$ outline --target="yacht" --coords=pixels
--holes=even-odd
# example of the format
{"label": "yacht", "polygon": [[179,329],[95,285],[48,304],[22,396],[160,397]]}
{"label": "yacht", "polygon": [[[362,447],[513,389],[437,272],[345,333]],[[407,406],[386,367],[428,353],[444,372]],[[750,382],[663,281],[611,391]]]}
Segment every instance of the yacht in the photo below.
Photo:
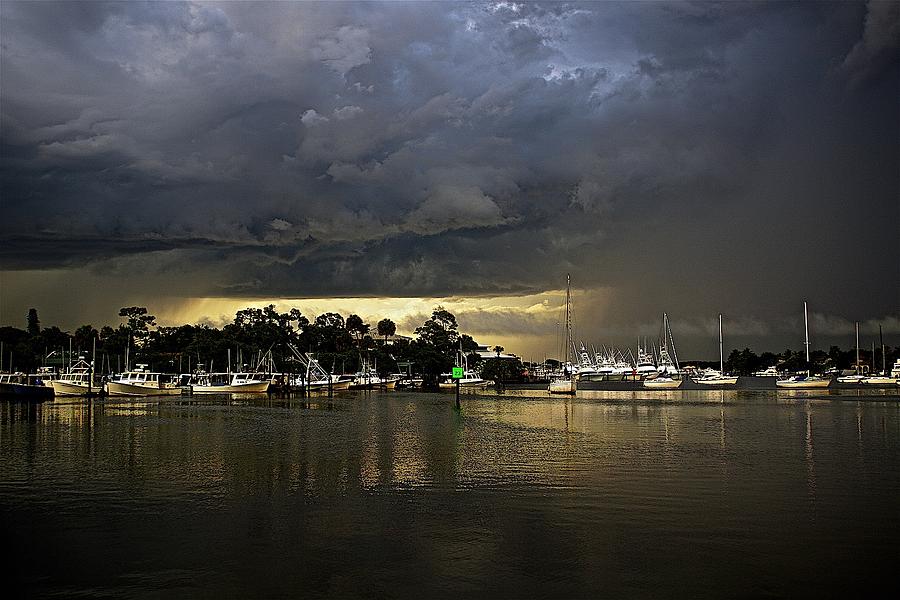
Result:
{"label": "yacht", "polygon": [[753,373],[753,377],[780,377],[781,374],[778,370],[776,366],[773,365],[761,370],[759,370]]}
{"label": "yacht", "polygon": [[644,387],[650,389],[674,389],[680,387],[682,383],[683,379],[674,379],[666,375],[661,375],[651,379],[646,379],[642,382]]}
{"label": "yacht", "polygon": [[637,351],[637,358],[635,362],[634,372],[638,378],[643,379],[647,378],[658,373],[656,365],[652,357],[645,348],[639,345]]}

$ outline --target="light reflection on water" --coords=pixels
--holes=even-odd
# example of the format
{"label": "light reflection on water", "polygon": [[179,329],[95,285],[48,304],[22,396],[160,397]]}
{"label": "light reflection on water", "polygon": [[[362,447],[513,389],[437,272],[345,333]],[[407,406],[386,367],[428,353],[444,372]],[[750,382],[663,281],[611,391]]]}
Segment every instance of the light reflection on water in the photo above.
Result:
{"label": "light reflection on water", "polygon": [[253,397],[54,401],[37,406],[0,404],[0,502],[3,536],[21,547],[13,569],[30,594],[259,596],[290,595],[558,597],[775,595],[792,596],[853,595],[898,583],[889,575],[900,554],[900,402],[888,393],[746,391],[580,392],[577,398],[550,398],[542,390],[507,390],[501,393],[464,394],[462,411],[453,410],[453,394],[376,393],[284,400]]}

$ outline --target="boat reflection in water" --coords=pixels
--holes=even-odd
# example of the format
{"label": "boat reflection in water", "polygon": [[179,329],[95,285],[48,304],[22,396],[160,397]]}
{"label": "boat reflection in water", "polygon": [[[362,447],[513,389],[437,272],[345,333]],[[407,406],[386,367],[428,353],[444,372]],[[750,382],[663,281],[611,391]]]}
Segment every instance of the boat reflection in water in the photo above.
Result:
{"label": "boat reflection in water", "polygon": [[322,596],[651,597],[677,583],[677,596],[727,597],[733,593],[790,597],[867,596],[894,584],[890,578],[868,575],[893,572],[900,529],[895,500],[900,494],[900,415],[896,390],[704,391],[685,390],[582,392],[573,397],[552,397],[544,389],[466,394],[460,412],[446,395],[373,391],[297,400],[260,397],[161,397],[95,400],[63,399],[38,405],[0,403],[0,496],[4,534],[19,549],[11,567],[26,596]]}

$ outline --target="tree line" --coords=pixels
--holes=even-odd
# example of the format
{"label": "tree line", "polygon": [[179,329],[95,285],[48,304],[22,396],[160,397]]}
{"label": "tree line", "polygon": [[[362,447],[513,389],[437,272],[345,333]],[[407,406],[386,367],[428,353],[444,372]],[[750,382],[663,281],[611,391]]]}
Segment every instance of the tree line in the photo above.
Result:
{"label": "tree line", "polygon": [[[724,364],[726,372],[741,375],[748,375],[771,366],[777,366],[781,371],[798,372],[808,369],[805,352],[787,349],[780,353],[764,352],[758,355],[748,347],[741,350],[733,349]],[[856,349],[843,350],[837,346],[831,346],[827,352],[820,350],[810,350],[809,369],[819,373],[829,370],[845,371],[853,369],[856,362]],[[888,371],[900,355],[900,347],[876,346],[874,350],[860,349],[860,366],[869,371],[880,372],[883,363]]]}
{"label": "tree line", "polygon": [[[95,368],[100,372],[123,371],[128,365],[147,364],[150,370],[175,373],[201,368],[223,371],[229,368],[229,356],[232,369],[252,369],[269,356],[282,373],[302,368],[294,358],[293,348],[302,353],[314,353],[321,365],[332,372],[351,373],[360,369],[364,360],[381,374],[403,372],[421,376],[432,383],[453,367],[460,351],[466,354],[470,367],[478,363],[477,344],[470,335],[460,332],[456,317],[441,306],[435,307],[430,317],[416,329],[414,338],[396,337],[396,324],[389,318],[382,319],[373,326],[354,313],[346,317],[334,312],[327,312],[310,319],[295,308],[281,313],[271,304],[262,308],[247,308],[237,312],[232,322],[220,328],[204,325],[159,326],[146,307],[122,307],[118,314],[121,320],[117,327],[106,325],[98,329],[88,323],[69,333],[54,326],[42,328],[35,308],[29,310],[26,328],[0,327],[0,339],[4,347],[3,367],[32,373],[40,366],[65,367],[71,359],[69,348],[75,357],[96,351]],[[523,369],[519,362],[513,369],[512,377]]]}

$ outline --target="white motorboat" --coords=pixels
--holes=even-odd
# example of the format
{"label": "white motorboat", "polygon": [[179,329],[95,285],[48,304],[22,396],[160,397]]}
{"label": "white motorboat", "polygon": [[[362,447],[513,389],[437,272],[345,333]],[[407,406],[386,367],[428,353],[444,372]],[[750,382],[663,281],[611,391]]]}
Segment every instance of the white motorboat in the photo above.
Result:
{"label": "white motorboat", "polygon": [[444,374],[444,378],[439,384],[439,388],[444,389],[455,389],[458,385],[462,388],[483,388],[490,385],[494,382],[482,378],[469,367],[466,354],[463,352],[461,342],[457,357],[456,366],[463,368],[463,378],[453,379],[451,374]]}
{"label": "white motorboat", "polygon": [[464,377],[457,379],[447,378],[439,383],[439,387],[443,389],[453,389],[458,385],[462,388],[483,388],[492,384],[492,381],[483,379],[470,369],[464,369]]}
{"label": "white motorboat", "polygon": [[348,384],[349,389],[365,390],[378,389],[385,389],[390,390],[395,389],[398,379],[390,377],[381,377],[373,369],[363,369],[355,374],[353,378]]}
{"label": "white motorboat", "polygon": [[854,374],[852,375],[840,376],[836,378],[836,381],[841,384],[850,385],[861,385],[868,376],[860,374]]}
{"label": "white motorboat", "polygon": [[548,392],[552,394],[575,394],[577,389],[576,377],[569,362],[569,350],[572,338],[571,331],[571,300],[570,277],[567,273],[567,282],[565,306],[565,340],[564,344],[565,352],[563,373],[559,376],[551,379],[548,386]]}
{"label": "white motorboat", "polygon": [[191,391],[195,394],[253,393],[266,393],[271,383],[270,379],[260,379],[251,374],[245,373],[197,373],[191,380]]}
{"label": "white motorboat", "polygon": [[752,376],[759,377],[780,377],[781,375],[776,366],[773,365],[761,370],[754,372]]}
{"label": "white motorboat", "polygon": [[650,389],[674,389],[680,387],[682,383],[683,379],[675,379],[662,375],[651,379],[646,379],[642,382],[644,387]]}
{"label": "white motorboat", "polygon": [[635,364],[634,373],[641,379],[643,379],[658,374],[657,368],[650,353],[643,347],[639,343],[637,350],[637,357]]}
{"label": "white motorboat", "polygon": [[112,377],[107,383],[107,391],[110,396],[164,396],[181,394],[181,387],[175,382],[171,381],[171,376],[156,372],[150,372],[143,369],[148,365],[138,365],[136,369]]}
{"label": "white motorboat", "polygon": [[700,375],[702,376],[693,379],[694,383],[702,385],[713,386],[736,385],[739,376],[731,375],[726,375],[714,369],[707,369]]}
{"label": "white motorboat", "polygon": [[[831,378],[825,378],[813,375],[808,369],[805,374],[799,374],[776,381],[776,386],[782,388],[804,389],[823,388],[828,387],[831,382]],[[807,366],[810,364],[809,350],[809,334],[808,321],[807,302],[804,300],[804,319],[806,362]]]}
{"label": "white motorboat", "polygon": [[57,378],[50,380],[47,384],[52,386],[55,395],[62,396],[85,396],[92,392],[101,392],[101,386],[92,385],[91,379],[92,375],[92,371],[91,367],[84,358],[80,357],[68,370]]}
{"label": "white motorboat", "polygon": [[349,385],[349,389],[364,390],[383,389],[381,390],[391,390],[395,389],[399,378],[389,377],[381,377],[377,371],[377,365],[373,366],[369,365],[368,359],[365,359],[360,370],[351,379]]}

